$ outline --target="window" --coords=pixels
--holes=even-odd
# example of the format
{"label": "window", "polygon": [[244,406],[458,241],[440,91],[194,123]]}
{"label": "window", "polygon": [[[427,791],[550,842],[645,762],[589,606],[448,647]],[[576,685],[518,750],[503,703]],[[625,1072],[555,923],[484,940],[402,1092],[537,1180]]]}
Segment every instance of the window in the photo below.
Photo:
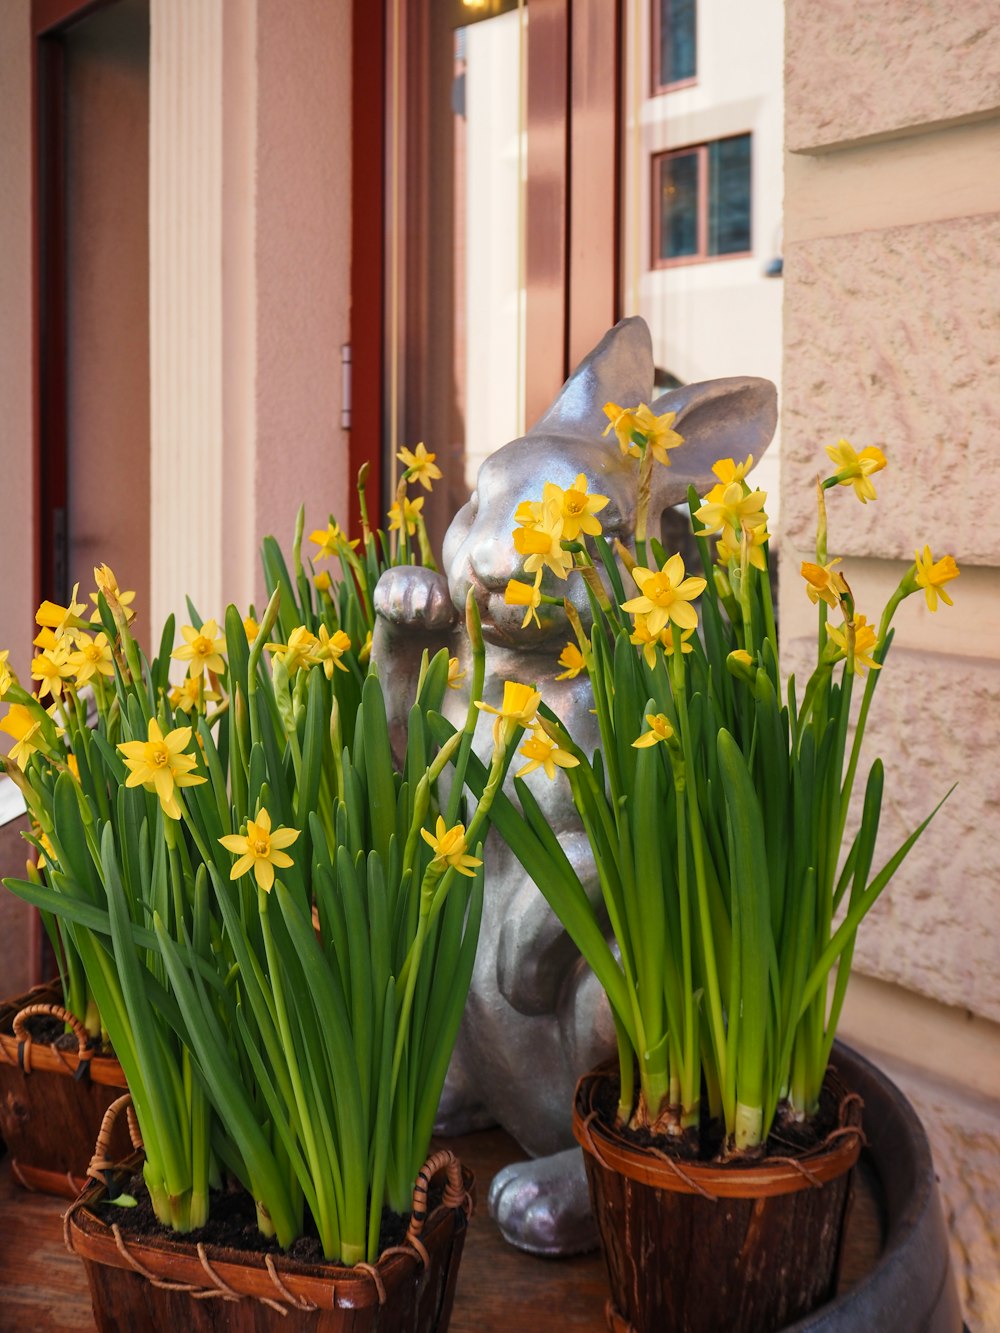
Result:
{"label": "window", "polygon": [[664,90],[676,85],[692,81],[696,74],[696,0],[653,0],[653,37],[654,89]]}
{"label": "window", "polygon": [[658,267],[716,257],[748,254],[751,249],[751,136],[747,134],[653,156],[654,243],[653,264]]}

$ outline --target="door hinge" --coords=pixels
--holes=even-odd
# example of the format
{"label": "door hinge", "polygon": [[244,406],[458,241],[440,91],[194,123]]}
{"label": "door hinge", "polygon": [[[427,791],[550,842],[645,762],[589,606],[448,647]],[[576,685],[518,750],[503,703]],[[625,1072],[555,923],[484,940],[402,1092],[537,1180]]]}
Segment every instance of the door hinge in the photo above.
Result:
{"label": "door hinge", "polygon": [[345,343],[341,347],[342,402],[340,420],[341,429],[346,430],[351,429],[351,399],[352,377],[352,349],[350,343]]}

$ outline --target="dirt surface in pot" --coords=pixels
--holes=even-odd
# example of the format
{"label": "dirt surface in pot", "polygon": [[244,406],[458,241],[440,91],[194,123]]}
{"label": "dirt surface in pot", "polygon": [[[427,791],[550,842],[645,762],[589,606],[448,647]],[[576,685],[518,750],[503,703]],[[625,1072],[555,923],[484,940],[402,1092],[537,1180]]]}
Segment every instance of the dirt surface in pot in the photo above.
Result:
{"label": "dirt surface in pot", "polygon": [[[124,1193],[136,1198],[136,1207],[124,1207],[103,1200],[92,1209],[108,1227],[117,1224],[124,1237],[139,1240],[165,1240],[194,1245],[202,1243],[217,1250],[226,1250],[240,1254],[279,1255],[311,1267],[336,1262],[324,1259],[319,1239],[307,1214],[307,1233],[295,1241],[286,1252],[274,1238],[263,1237],[258,1228],[252,1197],[238,1184],[210,1191],[208,1221],[204,1227],[179,1235],[156,1219],[142,1173],[138,1170],[124,1186]],[[410,1219],[383,1207],[378,1252],[403,1243]],[[429,1192],[429,1212],[439,1205],[443,1196],[442,1187],[432,1186]]]}
{"label": "dirt surface in pot", "polygon": [[796,1122],[778,1112],[764,1149],[759,1155],[723,1160],[722,1153],[724,1130],[720,1121],[709,1118],[703,1098],[701,1120],[696,1133],[688,1132],[681,1136],[654,1135],[648,1128],[633,1128],[616,1123],[620,1081],[617,1075],[607,1074],[594,1089],[592,1103],[602,1123],[630,1144],[643,1149],[653,1147],[677,1160],[697,1161],[706,1164],[720,1164],[724,1160],[738,1168],[740,1164],[751,1166],[768,1157],[800,1157],[819,1148],[833,1129],[837,1128],[839,1117],[839,1096],[825,1084],[822,1090],[818,1115],[809,1122]]}
{"label": "dirt surface in pot", "polygon": [[[66,1031],[66,1025],[59,1019],[47,1014],[35,1014],[26,1019],[24,1025],[34,1041],[40,1045],[50,1045],[62,1050],[78,1050],[78,1042],[74,1033]],[[113,1052],[109,1046],[103,1046],[97,1038],[91,1038],[89,1044],[98,1056],[112,1056]],[[8,1036],[12,1035],[13,1013],[1,1029]]]}

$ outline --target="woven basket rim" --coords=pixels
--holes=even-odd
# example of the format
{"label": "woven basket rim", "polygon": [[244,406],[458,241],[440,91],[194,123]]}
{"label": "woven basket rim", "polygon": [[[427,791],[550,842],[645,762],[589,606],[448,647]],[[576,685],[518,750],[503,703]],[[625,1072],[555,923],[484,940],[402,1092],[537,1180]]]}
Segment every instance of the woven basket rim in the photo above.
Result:
{"label": "woven basket rim", "polygon": [[[845,1127],[857,1132],[844,1134],[830,1147],[822,1145],[791,1158],[765,1157],[755,1162],[704,1163],[675,1159],[654,1147],[647,1148],[631,1142],[600,1118],[592,1102],[598,1085],[617,1072],[617,1061],[608,1061],[582,1077],[577,1084],[573,1107],[573,1133],[584,1152],[604,1166],[640,1183],[673,1192],[697,1194],[712,1198],[751,1198],[793,1193],[833,1181],[854,1167],[863,1145],[860,1098],[851,1098]],[[849,1090],[831,1065],[823,1083],[832,1082],[837,1091],[847,1095]]]}
{"label": "woven basket rim", "polygon": [[[380,1304],[424,1264],[418,1251],[402,1244],[388,1248],[373,1265],[353,1268],[333,1263],[307,1263],[277,1252],[270,1257],[283,1283],[295,1298],[310,1301],[321,1308],[361,1309]],[[267,1268],[264,1252],[238,1251],[213,1244],[198,1246],[181,1238],[152,1237],[147,1239],[127,1238],[127,1248],[146,1269],[165,1279],[209,1287],[207,1274],[198,1254],[203,1249],[212,1267],[233,1290],[242,1296],[281,1299]],[[134,1268],[119,1250],[112,1229],[88,1205],[99,1202],[107,1187],[92,1179],[66,1217],[67,1243],[82,1259],[128,1270]],[[468,1224],[463,1208],[438,1204],[427,1216],[421,1237],[427,1252],[446,1251],[451,1234],[456,1234]],[[138,1152],[120,1164],[119,1172],[131,1174],[144,1158]],[[470,1195],[475,1183],[472,1173],[462,1165],[462,1176]],[[455,1232],[445,1233],[449,1224]]]}

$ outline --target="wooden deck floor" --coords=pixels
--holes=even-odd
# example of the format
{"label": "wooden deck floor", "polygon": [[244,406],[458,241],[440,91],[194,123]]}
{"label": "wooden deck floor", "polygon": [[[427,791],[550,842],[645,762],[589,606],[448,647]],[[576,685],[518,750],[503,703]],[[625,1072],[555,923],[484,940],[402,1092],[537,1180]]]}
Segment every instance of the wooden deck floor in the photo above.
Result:
{"label": "wooden deck floor", "polygon": [[[485,1194],[490,1178],[501,1166],[521,1156],[515,1143],[500,1131],[487,1131],[449,1142],[477,1176],[479,1205],[468,1235],[460,1273],[451,1333],[547,1333],[557,1324],[563,1332],[600,1333],[606,1328],[603,1312],[607,1291],[603,1262],[597,1254],[566,1260],[537,1259],[506,1246],[485,1210]],[[6,1160],[0,1158],[0,1333],[67,1333],[94,1328],[82,1264],[63,1248],[61,1218],[65,1202],[22,1191],[12,1180]],[[843,1278],[850,1285],[867,1270],[879,1250],[881,1234],[878,1209],[865,1179],[857,1193]]]}

